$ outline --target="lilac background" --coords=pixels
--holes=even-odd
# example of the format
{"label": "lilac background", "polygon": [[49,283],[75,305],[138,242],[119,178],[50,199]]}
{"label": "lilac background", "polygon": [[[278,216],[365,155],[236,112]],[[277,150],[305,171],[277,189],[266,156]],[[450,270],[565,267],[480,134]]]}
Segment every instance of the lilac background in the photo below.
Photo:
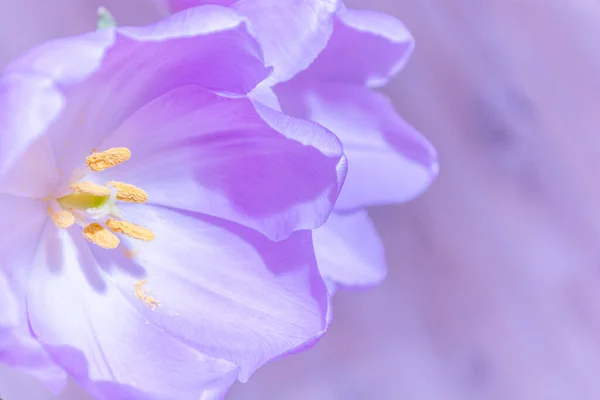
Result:
{"label": "lilac background", "polygon": [[347,4],[388,12],[402,19],[416,38],[417,48],[406,69],[385,89],[403,116],[421,130],[440,150],[440,176],[425,195],[409,204],[372,210],[372,215],[386,243],[390,267],[389,278],[383,285],[367,291],[339,293],[334,302],[334,322],[328,335],[314,350],[264,368],[247,384],[234,387],[230,400],[367,400],[376,399],[463,400],[600,399],[600,62],[600,4],[596,1],[528,0],[518,1],[496,0],[354,0]]}
{"label": "lilac background", "polygon": [[[388,12],[401,18],[415,36],[418,46],[406,69],[385,89],[403,115],[436,145],[440,155],[440,176],[425,195],[409,204],[372,210],[372,215],[386,243],[390,268],[389,278],[382,286],[362,292],[341,292],[336,296],[334,321],[330,332],[314,350],[280,361],[259,371],[247,384],[234,386],[229,400],[455,400],[600,399],[600,44],[600,6],[597,0],[353,0],[348,5]],[[96,25],[92,10],[101,3],[113,11],[121,23],[136,24],[150,21],[157,16],[147,8],[147,0],[52,0],[0,0],[0,64],[46,37],[77,33]],[[16,378],[0,374],[0,382]]]}

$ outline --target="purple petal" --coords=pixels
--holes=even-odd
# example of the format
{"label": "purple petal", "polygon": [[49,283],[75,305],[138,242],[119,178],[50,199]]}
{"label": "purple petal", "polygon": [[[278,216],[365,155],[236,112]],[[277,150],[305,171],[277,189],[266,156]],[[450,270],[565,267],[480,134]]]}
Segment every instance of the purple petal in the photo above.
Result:
{"label": "purple petal", "polygon": [[320,272],[325,280],[332,283],[332,288],[337,285],[348,286],[368,286],[380,283],[385,279],[387,271],[384,249],[383,245],[373,224],[366,211],[363,210],[346,214],[334,212],[323,226],[313,231],[313,237],[315,250]]}
{"label": "purple petal", "polygon": [[[45,128],[50,136],[57,166],[47,170],[69,177],[100,142],[141,106],[164,93],[182,85],[193,84],[224,92],[246,94],[271,73],[264,65],[258,45],[247,32],[241,16],[229,9],[215,6],[203,6],[174,15],[156,24],[144,27],[109,29],[75,37],[56,40],[37,47],[10,65],[7,70],[12,74],[36,73],[48,77],[49,81],[38,83],[35,90],[42,92],[42,83],[65,92],[64,108],[58,120],[50,126],[51,118],[40,119],[39,113],[33,114],[33,121],[39,121],[39,130]],[[15,115],[22,115],[16,112],[11,119],[23,124]],[[40,164],[38,170],[45,171]],[[57,111],[50,116],[56,117]]]}
{"label": "purple petal", "polygon": [[339,82],[353,83],[372,87],[385,85],[405,64],[414,47],[414,40],[407,28],[398,20],[390,15],[366,10],[343,9],[337,13],[332,36],[325,49],[311,66],[299,76]]}
{"label": "purple petal", "polygon": [[324,223],[334,204],[345,175],[345,161],[340,143],[334,135],[311,122],[294,119],[243,98],[223,97],[195,86],[188,86],[173,91],[142,108],[101,145],[101,149],[119,146],[129,147],[133,155],[131,160],[98,176],[101,184],[111,180],[128,182],[144,188],[149,194],[149,203],[196,211],[231,220],[258,230],[274,240],[286,238],[293,230],[314,228]]}
{"label": "purple petal", "polygon": [[223,381],[219,387],[217,387],[203,391],[203,392],[198,400],[224,400],[226,395],[229,390],[230,386],[236,381],[236,377],[232,375],[232,379],[228,381]]}
{"label": "purple petal", "polygon": [[165,0],[172,11],[176,11],[202,4],[214,4],[230,6],[248,18],[251,32],[258,40],[264,52],[266,64],[274,67],[274,72],[266,82],[272,85],[290,79],[311,64],[327,44],[333,30],[333,17],[340,4],[340,0],[240,0],[236,1],[226,0]]}
{"label": "purple petal", "polygon": [[232,5],[238,0],[155,0],[160,4],[166,5],[168,10],[173,13],[177,12],[193,7],[201,5],[210,4],[225,6],[227,7]]}
{"label": "purple petal", "polygon": [[[29,322],[36,337],[57,362],[87,390],[101,398],[175,398],[179,399],[218,398],[238,374],[243,381],[259,366],[280,355],[312,344],[323,332],[328,322],[328,296],[316,266],[310,233],[298,232],[285,242],[272,242],[256,232],[222,220],[148,206],[133,205],[123,207],[127,217],[153,230],[157,237],[152,243],[135,242],[124,237],[121,245],[134,253],[89,247],[83,238],[73,230],[59,230],[48,223],[34,262],[29,284],[28,303]],[[137,286],[143,278],[148,280],[142,290],[160,303],[154,311],[140,298]]]}
{"label": "purple petal", "polygon": [[24,371],[42,381],[51,390],[58,393],[65,384],[66,374],[52,362],[46,352],[32,336],[27,323],[25,306],[28,287],[27,282],[29,270],[38,242],[41,229],[47,220],[45,203],[39,200],[34,200],[8,195],[0,195],[1,220],[6,228],[11,230],[0,237],[0,310],[0,363]]}
{"label": "purple petal", "polygon": [[43,137],[47,127],[57,119],[64,106],[64,99],[62,95],[53,85],[52,81],[46,77],[33,73],[25,72],[4,75],[0,79],[0,193],[4,193],[22,196],[42,197],[48,195],[59,180],[49,140]]}
{"label": "purple petal", "polygon": [[[197,400],[204,390],[219,387],[222,381],[231,382],[230,374],[237,375],[237,367],[230,362],[205,355],[183,343],[162,330],[135,308],[127,294],[119,291],[113,282],[124,279],[119,275],[136,274],[124,265],[119,270],[105,271],[98,264],[85,239],[73,230],[59,230],[49,223],[44,231],[41,244],[33,264],[27,298],[29,322],[34,334],[52,356],[79,384],[96,397],[108,399],[124,398],[131,399],[153,399],[172,398],[186,400]],[[134,294],[134,285],[127,288],[128,294]],[[180,311],[171,309],[171,313]]]}
{"label": "purple petal", "polygon": [[314,83],[310,84],[299,81],[277,85],[276,90],[284,112],[303,118],[307,118],[319,123],[334,132],[341,140],[350,165],[346,182],[336,205],[340,209],[350,209],[408,201],[417,196],[427,188],[437,173],[437,155],[434,148],[423,136],[407,123],[397,114],[388,98],[381,94],[364,87],[340,84]]}
{"label": "purple petal", "polygon": [[7,66],[5,71],[11,73],[21,73],[26,72],[40,74],[49,78],[59,87],[73,85],[84,81],[97,71],[102,63],[107,51],[115,42],[115,30],[102,30],[76,36],[58,39],[46,42],[35,47],[13,61]]}
{"label": "purple petal", "polygon": [[240,0],[232,7],[248,17],[251,31],[258,40],[265,54],[265,62],[269,65],[274,67],[274,73],[266,82],[272,85],[291,79],[299,72],[308,67],[326,46],[333,30],[333,15],[339,5],[339,0]]}
{"label": "purple petal", "polygon": [[35,378],[19,369],[4,366],[0,364],[0,393],[4,399],[42,400],[95,400],[92,396],[79,388],[70,379],[67,386],[62,392],[51,392]]}
{"label": "purple petal", "polygon": [[0,315],[0,334],[4,334],[7,328],[12,328],[18,324],[19,316],[19,307],[17,298],[13,292],[7,275],[8,271],[8,266],[5,260],[2,260],[0,274],[0,309],[2,309],[2,313]]}
{"label": "purple petal", "polygon": [[16,1],[0,1],[0,13],[1,17],[0,36],[3,40],[0,55],[0,68],[4,68],[9,61],[15,58],[25,51],[43,42],[57,38],[71,36],[92,30],[96,27],[98,6],[102,5],[107,7],[116,18],[120,25],[135,25],[146,24],[156,20],[159,15],[150,0],[54,0],[48,1],[40,0],[20,0]]}
{"label": "purple petal", "polygon": [[41,229],[47,219],[46,212],[46,206],[43,201],[30,199],[9,195],[0,194],[0,218],[6,229],[5,234],[0,235],[0,287],[2,294],[0,298],[0,310],[0,330],[18,325],[24,308],[20,298],[27,290],[27,277],[28,271],[26,266],[31,264]]}
{"label": "purple petal", "polygon": [[263,82],[256,87],[253,91],[248,94],[248,97],[277,111],[281,111],[281,107],[277,96],[272,87],[268,86]]}
{"label": "purple petal", "polygon": [[[60,393],[64,388],[67,382],[67,374],[57,365],[51,360],[50,356],[28,329],[25,315],[23,315],[22,326],[7,332],[1,333],[2,339],[0,339],[0,363],[10,367],[17,371],[24,373],[38,381],[44,388],[54,394]],[[25,297],[19,300],[25,301]]]}
{"label": "purple petal", "polygon": [[310,344],[323,333],[327,325],[328,295],[316,265],[310,233],[305,231],[295,233],[285,241],[273,242],[256,232],[242,226],[200,214],[181,212],[160,207],[142,207],[130,205],[123,207],[125,218],[150,229],[155,233],[157,239],[148,243],[123,238],[124,245],[136,254],[132,261],[112,252],[92,249],[105,269],[118,271],[126,261],[142,268],[147,281],[146,290],[161,304],[153,311],[133,293],[136,277],[116,273],[112,278],[123,294],[138,312],[162,331],[210,356],[225,359],[240,367],[240,379],[245,381],[254,370],[275,357]]}

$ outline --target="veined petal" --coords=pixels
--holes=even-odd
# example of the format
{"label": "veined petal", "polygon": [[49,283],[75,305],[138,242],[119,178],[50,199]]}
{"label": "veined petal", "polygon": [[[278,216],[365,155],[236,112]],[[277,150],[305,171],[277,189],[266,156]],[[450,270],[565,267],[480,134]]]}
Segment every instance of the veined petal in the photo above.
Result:
{"label": "veined petal", "polygon": [[308,118],[321,124],[336,134],[342,142],[350,164],[347,179],[335,208],[351,209],[409,201],[427,188],[437,174],[437,155],[435,149],[424,137],[397,114],[388,98],[377,92],[361,86],[316,82],[311,84],[294,81],[277,86],[276,90],[284,112],[303,118]]}
{"label": "veined petal", "polygon": [[[185,84],[193,84],[223,92],[246,94],[271,73],[264,65],[260,48],[247,31],[243,16],[227,8],[215,6],[202,6],[169,17],[153,25],[143,27],[106,29],[75,37],[59,39],[37,47],[8,65],[7,72],[14,75],[33,73],[48,78],[50,82],[35,83],[37,92],[42,92],[42,83],[59,92],[64,98],[61,110],[52,109],[52,113],[35,110],[30,112],[33,121],[41,125],[31,135],[39,131],[48,134],[56,161],[56,167],[47,169],[68,179],[74,171],[99,143],[140,107],[162,94]],[[10,117],[11,125],[21,113],[13,113]],[[20,107],[25,108],[29,103],[23,102]],[[40,166],[38,170],[42,174],[45,170]]]}
{"label": "veined petal", "polygon": [[199,212],[227,219],[258,230],[274,240],[284,239],[296,230],[314,228],[324,223],[334,204],[345,176],[346,167],[341,145],[335,136],[315,123],[295,119],[244,98],[233,98],[220,96],[196,86],[187,86],[170,92],[141,109],[104,142],[101,148],[128,146],[134,155],[127,163],[103,173],[102,179],[128,182],[144,188],[148,193],[150,203]]}
{"label": "veined petal", "polygon": [[[59,230],[49,224],[43,233],[42,242],[33,264],[27,300],[29,323],[35,336],[57,363],[61,366],[86,390],[100,399],[167,399],[197,400],[205,390],[221,387],[220,382],[230,383],[232,374],[237,376],[237,367],[228,361],[203,354],[163,330],[137,310],[132,303],[115,285],[125,277],[118,276],[129,274],[131,279],[139,272],[123,263],[119,271],[105,271],[97,262],[83,236],[73,231]],[[128,291],[134,292],[133,285]]]}
{"label": "veined petal", "polygon": [[315,251],[320,272],[325,280],[331,283],[331,288],[339,285],[348,287],[357,286],[368,286],[380,283],[385,279],[387,272],[384,247],[370,218],[364,209],[356,212],[346,213],[334,212],[323,226],[313,231]]}
{"label": "veined petal", "polygon": [[227,0],[161,0],[173,12],[204,4],[217,4],[231,7],[247,17],[250,23],[249,27],[252,33],[258,40],[264,52],[266,64],[274,67],[274,73],[265,81],[271,85],[293,78],[296,74],[309,66],[326,46],[333,30],[334,14],[339,7],[341,2],[337,0],[242,0],[235,1]]}
{"label": "veined petal", "polygon": [[396,18],[386,14],[365,10],[341,9],[336,15],[333,33],[329,42],[324,50],[310,67],[299,75],[302,80],[308,77],[335,82],[344,82],[373,87],[382,86],[404,66],[414,47],[414,39],[406,27]]}
{"label": "veined petal", "polygon": [[144,272],[145,290],[159,305],[152,308],[132,290],[140,278],[116,272],[112,278],[122,293],[144,318],[162,331],[210,356],[227,360],[240,367],[240,380],[245,381],[256,368],[281,355],[310,345],[323,334],[328,324],[328,295],[315,263],[310,231],[297,232],[285,241],[272,242],[257,232],[233,223],[196,213],[179,211],[155,206],[142,209],[133,205],[124,205],[123,211],[126,218],[152,230],[157,237],[151,242],[143,242],[123,237],[122,241],[134,256],[130,260],[118,253],[97,249],[93,251],[105,270],[117,271],[128,263]]}

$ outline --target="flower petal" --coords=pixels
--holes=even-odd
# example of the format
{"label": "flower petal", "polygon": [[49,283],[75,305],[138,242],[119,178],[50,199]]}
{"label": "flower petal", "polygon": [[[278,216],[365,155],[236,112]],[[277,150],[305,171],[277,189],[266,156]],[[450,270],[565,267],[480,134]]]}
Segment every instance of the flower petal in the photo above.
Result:
{"label": "flower petal", "polygon": [[310,65],[327,44],[333,30],[333,17],[340,4],[340,0],[240,0],[236,1],[226,0],[163,0],[173,12],[202,4],[216,4],[230,6],[242,14],[248,17],[252,34],[257,38],[264,52],[266,64],[274,67],[274,73],[268,78],[267,83],[271,85],[288,80]]}
{"label": "flower petal", "polygon": [[308,69],[300,74],[301,78],[309,77],[337,82],[351,83],[373,87],[382,86],[404,66],[414,47],[414,39],[405,26],[397,19],[389,15],[367,10],[342,9],[337,13],[332,36],[325,49]]}
{"label": "flower petal", "polygon": [[2,17],[0,27],[0,35],[2,39],[2,50],[0,54],[0,69],[4,68],[11,60],[17,57],[25,51],[43,42],[57,38],[70,36],[88,32],[96,27],[98,18],[97,11],[100,5],[106,6],[115,17],[119,25],[136,25],[145,24],[156,20],[160,15],[149,0],[105,0],[101,1],[59,0],[46,1],[34,0],[19,0],[17,1],[0,1],[0,13]]}
{"label": "flower petal", "polygon": [[39,200],[32,200],[9,195],[0,195],[0,218],[3,224],[10,232],[0,236],[0,310],[0,364],[5,364],[34,376],[51,390],[58,393],[65,384],[66,374],[51,361],[48,355],[31,334],[27,322],[25,305],[26,301],[27,281],[41,229],[48,219],[46,215],[45,203]]}
{"label": "flower petal", "polygon": [[24,308],[17,299],[26,289],[26,279],[29,272],[25,267],[31,263],[41,228],[47,219],[44,201],[23,198],[11,195],[0,194],[0,219],[7,230],[0,238],[0,307],[3,311],[0,315],[0,329],[13,326],[18,324],[21,312]]}
{"label": "flower petal", "polygon": [[426,189],[437,174],[437,155],[435,149],[423,136],[407,123],[397,114],[388,98],[381,94],[365,87],[339,84],[289,82],[278,86],[276,90],[284,112],[303,118],[308,118],[321,124],[335,133],[341,140],[350,165],[346,182],[336,205],[340,209],[350,209],[408,201]]}
{"label": "flower petal", "polygon": [[[142,315],[116,287],[112,280],[125,279],[118,276],[137,273],[126,268],[116,271],[106,271],[99,267],[84,238],[73,230],[59,230],[49,223],[43,233],[42,244],[36,256],[29,283],[28,300],[29,323],[34,334],[56,361],[84,388],[95,396],[104,399],[159,399],[172,398],[186,400],[197,400],[204,390],[219,387],[222,380],[231,382],[230,374],[237,375],[237,368],[230,362],[205,355],[172,337]],[[133,293],[133,286],[128,290]]]}
{"label": "flower petal", "polygon": [[73,85],[85,81],[99,68],[107,51],[115,42],[115,31],[107,29],[76,36],[57,39],[40,44],[9,63],[5,70],[9,73],[36,73],[50,78],[57,87]]}
{"label": "flower petal", "polygon": [[64,106],[64,99],[60,91],[55,88],[52,81],[48,78],[34,73],[26,72],[22,73],[6,74],[0,78],[0,193],[31,197],[42,197],[48,195],[59,179],[49,140],[43,136],[48,128],[58,117]]}
{"label": "flower petal", "polygon": [[0,219],[7,230],[0,238],[0,277],[1,307],[3,311],[0,315],[0,328],[10,327],[17,324],[24,306],[17,298],[26,291],[26,282],[29,271],[26,267],[31,264],[39,236],[40,231],[47,219],[44,201],[23,198],[11,195],[0,194]]}
{"label": "flower petal", "polygon": [[271,87],[263,82],[256,87],[253,91],[248,94],[248,97],[273,109],[281,112],[281,107],[278,99],[276,94]]}
{"label": "flower petal", "polygon": [[285,239],[295,230],[314,228],[324,223],[335,202],[345,175],[345,161],[339,139],[315,123],[295,119],[244,98],[223,97],[196,86],[188,86],[172,91],[141,109],[102,144],[101,149],[120,146],[131,148],[132,157],[127,163],[107,171],[95,178],[106,181],[115,180],[135,184],[148,192],[150,203],[196,211],[231,220],[258,230],[274,240]]}
{"label": "flower petal", "polygon": [[212,4],[224,6],[230,6],[234,4],[237,0],[155,0],[160,4],[166,5],[168,10],[173,13],[177,12],[193,7],[206,4]]}
{"label": "flower petal", "polygon": [[[22,320],[22,325],[7,332],[3,332],[0,342],[0,365],[4,364],[19,372],[27,374],[36,380],[49,391],[54,394],[60,393],[64,388],[67,382],[67,375],[60,367],[53,362],[50,356],[31,333],[27,326],[27,321],[24,314]],[[19,299],[25,301],[25,298]]]}
{"label": "flower petal", "polygon": [[0,364],[0,393],[3,399],[45,400],[95,400],[92,396],[76,386],[72,380],[68,380],[68,385],[59,395],[57,391],[51,392],[37,380],[33,377],[19,369],[4,366]]}
{"label": "flower petal", "polygon": [[[248,33],[244,24],[244,18],[231,9],[215,6],[202,6],[171,16],[153,25],[142,27],[107,29],[75,37],[56,40],[39,46],[12,63],[7,70],[14,74],[35,72],[51,79],[50,85],[61,89],[64,94],[65,108],[49,131],[58,169],[67,179],[100,142],[141,106],[174,88],[187,84],[193,84],[224,92],[246,94],[271,73],[264,65],[259,45]],[[38,113],[33,115],[35,121],[40,119]]]}
{"label": "flower petal", "polygon": [[385,279],[387,272],[384,247],[370,218],[364,209],[353,213],[342,213],[334,212],[323,226],[313,231],[315,251],[320,272],[325,280],[331,283],[331,288],[337,285],[346,286],[368,286],[380,283]]}
{"label": "flower petal", "polygon": [[333,16],[339,5],[339,0],[240,0],[232,6],[249,19],[251,32],[258,40],[264,52],[266,64],[274,67],[274,74],[268,78],[266,82],[272,85],[293,78],[296,74],[309,66],[326,46],[333,30]]}
{"label": "flower petal", "polygon": [[245,381],[254,370],[275,357],[312,344],[326,329],[328,322],[328,294],[315,263],[310,231],[296,232],[286,241],[272,242],[257,232],[233,223],[196,213],[178,211],[156,206],[142,207],[135,205],[125,205],[123,209],[126,219],[152,230],[156,237],[152,242],[142,242],[122,236],[122,242],[133,256],[131,260],[118,253],[96,249],[92,249],[105,270],[118,270],[128,263],[145,271],[144,277],[147,281],[143,289],[160,304],[154,310],[133,292],[140,278],[116,273],[113,278],[123,294],[145,319],[162,331],[210,356],[225,359],[240,367],[240,380]]}

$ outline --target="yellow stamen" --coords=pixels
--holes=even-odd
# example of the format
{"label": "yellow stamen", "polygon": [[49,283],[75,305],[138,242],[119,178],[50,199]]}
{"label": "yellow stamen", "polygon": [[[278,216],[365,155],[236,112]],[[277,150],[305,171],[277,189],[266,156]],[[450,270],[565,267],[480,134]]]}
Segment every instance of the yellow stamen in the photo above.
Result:
{"label": "yellow stamen", "polygon": [[70,187],[74,192],[85,193],[90,194],[96,196],[110,196],[110,189],[104,186],[99,185],[92,182],[85,181],[83,182],[78,182],[71,185]]}
{"label": "yellow stamen", "polygon": [[145,279],[135,284],[135,288],[134,292],[135,296],[146,304],[153,311],[161,304],[153,297],[144,292],[143,287],[145,285],[149,282]]}
{"label": "yellow stamen", "polygon": [[86,158],[86,163],[92,171],[99,172],[116,166],[128,160],[131,156],[131,152],[128,148],[122,147],[117,148],[112,148],[102,152],[95,152]]}
{"label": "yellow stamen", "polygon": [[120,221],[110,218],[105,222],[109,229],[115,232],[127,235],[133,238],[145,241],[152,241],[155,237],[154,233],[150,230],[146,228],[140,226],[126,221]]}
{"label": "yellow stamen", "polygon": [[97,223],[93,223],[86,226],[83,230],[83,234],[86,239],[102,248],[109,249],[113,249],[117,247],[120,242],[117,236],[112,233]]}
{"label": "yellow stamen", "polygon": [[56,226],[56,227],[64,229],[68,228],[74,224],[75,220],[75,219],[74,215],[70,212],[65,210],[61,210],[53,214],[52,217],[53,221]]}
{"label": "yellow stamen", "polygon": [[147,193],[143,190],[133,185],[121,182],[116,181],[112,181],[108,183],[107,182],[107,186],[111,185],[118,189],[117,196],[117,200],[126,202],[142,204],[147,202],[148,197]]}

